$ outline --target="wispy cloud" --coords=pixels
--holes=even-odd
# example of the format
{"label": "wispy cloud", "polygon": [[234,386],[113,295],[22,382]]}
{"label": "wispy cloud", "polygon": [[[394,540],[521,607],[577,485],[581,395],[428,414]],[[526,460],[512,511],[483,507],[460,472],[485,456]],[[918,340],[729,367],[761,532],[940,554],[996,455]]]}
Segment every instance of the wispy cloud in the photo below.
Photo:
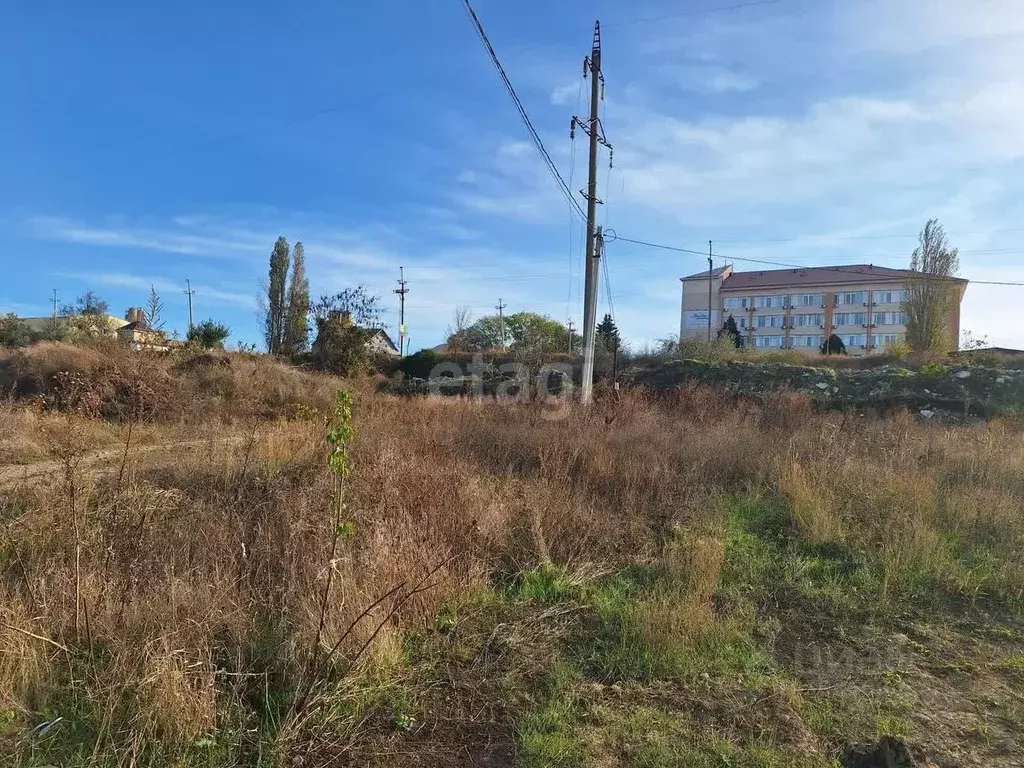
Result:
{"label": "wispy cloud", "polygon": [[[75,280],[90,286],[104,286],[128,289],[136,292],[141,296],[147,295],[152,287],[164,295],[174,295],[183,290],[182,285],[166,277],[120,272],[61,272],[58,276]],[[251,293],[247,293],[229,290],[201,282],[192,284],[192,288],[201,301],[216,306],[227,305],[251,309],[257,308],[258,302],[255,290]]]}
{"label": "wispy cloud", "polygon": [[170,229],[154,229],[142,227],[116,227],[92,225],[60,217],[37,216],[30,219],[28,223],[34,235],[39,238],[87,245],[150,250],[186,255],[222,256],[257,251],[263,251],[267,249],[265,236],[258,238],[253,232],[231,239]]}

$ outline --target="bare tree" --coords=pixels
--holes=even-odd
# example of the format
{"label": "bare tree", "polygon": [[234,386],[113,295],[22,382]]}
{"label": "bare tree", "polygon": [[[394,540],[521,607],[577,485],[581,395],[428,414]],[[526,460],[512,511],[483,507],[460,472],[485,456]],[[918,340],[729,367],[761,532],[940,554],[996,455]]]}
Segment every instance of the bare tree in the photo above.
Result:
{"label": "bare tree", "polygon": [[952,345],[949,330],[950,313],[957,288],[950,278],[955,278],[959,268],[958,249],[950,247],[943,228],[936,219],[930,219],[919,236],[919,244],[912,254],[910,269],[915,273],[907,283],[907,297],[903,308],[907,315],[907,341],[915,352],[947,351]]}
{"label": "bare tree", "polygon": [[473,325],[471,308],[467,305],[459,305],[455,307],[453,314],[453,324],[448,326],[446,330],[446,346],[453,351],[460,351],[467,346],[467,332]]}

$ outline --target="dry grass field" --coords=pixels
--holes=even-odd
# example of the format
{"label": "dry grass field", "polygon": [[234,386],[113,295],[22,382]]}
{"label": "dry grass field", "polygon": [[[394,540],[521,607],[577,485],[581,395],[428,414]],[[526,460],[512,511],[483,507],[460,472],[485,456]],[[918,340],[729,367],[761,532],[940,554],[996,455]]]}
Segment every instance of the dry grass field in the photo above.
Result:
{"label": "dry grass field", "polygon": [[0,764],[15,766],[551,766],[1013,766],[1024,761],[1024,424],[1010,419],[971,427],[814,411],[805,399],[782,393],[744,402],[698,387],[655,400],[628,393],[592,407],[395,398],[253,357],[152,359],[41,345],[0,357],[0,465]]}

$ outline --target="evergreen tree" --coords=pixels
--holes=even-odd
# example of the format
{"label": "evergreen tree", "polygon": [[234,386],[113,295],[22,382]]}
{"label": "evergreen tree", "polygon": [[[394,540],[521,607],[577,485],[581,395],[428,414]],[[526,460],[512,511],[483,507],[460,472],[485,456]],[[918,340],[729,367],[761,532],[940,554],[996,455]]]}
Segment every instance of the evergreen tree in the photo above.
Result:
{"label": "evergreen tree", "polygon": [[824,355],[839,354],[847,354],[845,344],[839,336],[835,334],[831,334],[825,341],[820,349],[820,353]]}
{"label": "evergreen tree", "polygon": [[206,320],[193,326],[189,331],[187,337],[188,341],[199,345],[204,348],[223,348],[224,342],[230,335],[230,328],[211,319]]}
{"label": "evergreen tree", "polygon": [[606,313],[601,322],[596,328],[596,334],[605,349],[609,352],[614,352],[620,348],[621,344],[621,340],[619,332],[610,313]]}
{"label": "evergreen tree", "polygon": [[269,262],[269,274],[265,326],[265,340],[269,354],[281,354],[287,320],[286,286],[288,278],[290,255],[288,241],[283,237],[279,237],[275,243]]}
{"label": "evergreen tree", "polygon": [[163,317],[163,302],[154,286],[151,285],[151,290],[146,311],[146,323],[148,328],[154,331],[162,331],[165,324]]}
{"label": "evergreen tree", "polygon": [[281,354],[289,357],[307,351],[309,334],[308,317],[310,308],[309,285],[304,263],[304,248],[302,242],[297,242],[293,248],[292,271],[287,297],[287,317]]}
{"label": "evergreen tree", "polygon": [[742,335],[733,316],[730,314],[723,326],[718,332],[717,337],[729,339],[733,343],[736,348],[743,348],[744,342]]}

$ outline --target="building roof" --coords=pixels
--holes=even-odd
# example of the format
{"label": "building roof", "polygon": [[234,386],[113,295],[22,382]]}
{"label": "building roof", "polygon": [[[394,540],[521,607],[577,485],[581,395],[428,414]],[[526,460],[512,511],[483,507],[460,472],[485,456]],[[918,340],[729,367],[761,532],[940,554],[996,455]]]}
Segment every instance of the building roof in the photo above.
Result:
{"label": "building roof", "polygon": [[[920,273],[904,269],[896,269],[868,264],[857,264],[822,267],[812,267],[743,272],[734,272],[722,282],[722,291],[737,290],[789,288],[794,287],[829,285],[902,282],[908,279],[920,276]],[[965,284],[967,280],[960,278],[947,278]]]}
{"label": "building roof", "polygon": [[389,346],[397,352],[398,348],[384,328],[368,328],[367,330],[371,337],[378,336],[378,335],[383,336]]}
{"label": "building roof", "polygon": [[[684,281],[691,280],[699,280],[701,279],[706,280],[708,277],[708,272],[707,270],[687,276],[679,279]],[[715,268],[712,272],[713,278],[721,277],[727,270],[731,270],[732,265],[727,265]]]}

